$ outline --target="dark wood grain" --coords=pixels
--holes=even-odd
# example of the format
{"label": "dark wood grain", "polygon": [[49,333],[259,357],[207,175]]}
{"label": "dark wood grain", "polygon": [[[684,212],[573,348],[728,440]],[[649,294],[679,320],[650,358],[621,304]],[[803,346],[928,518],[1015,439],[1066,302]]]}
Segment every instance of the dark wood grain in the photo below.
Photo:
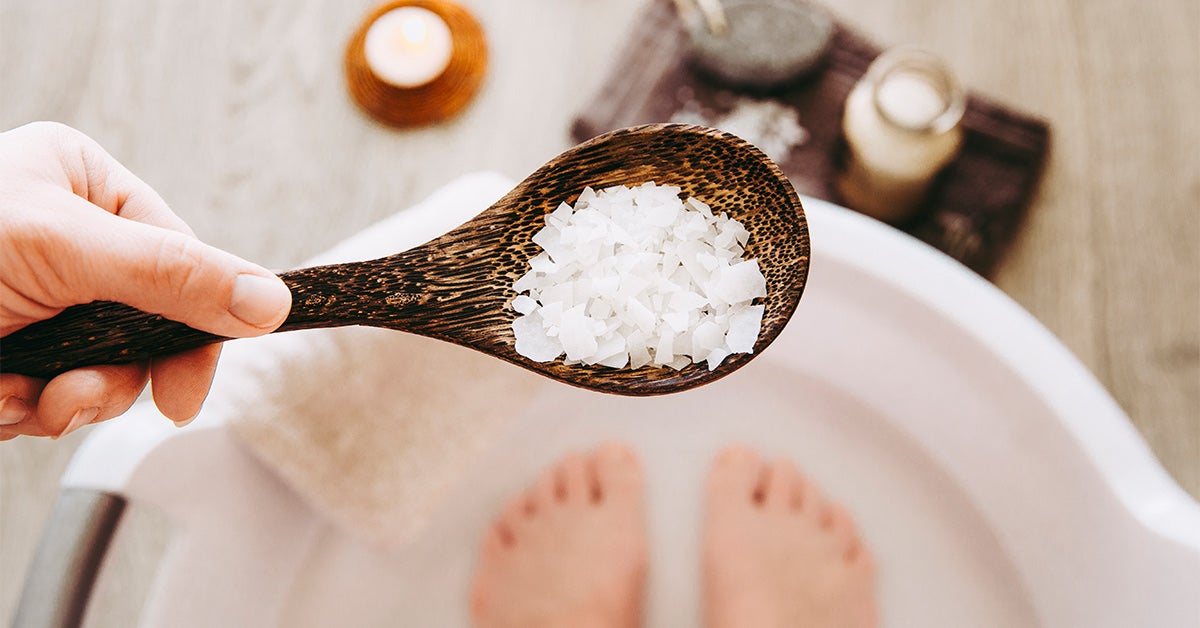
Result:
{"label": "dark wood grain", "polygon": [[[301,269],[281,275],[293,293],[293,309],[280,331],[361,324],[415,333],[476,349],[522,367],[580,387],[617,394],[650,395],[680,391],[721,378],[747,363],[775,339],[795,310],[807,278],[810,251],[807,226],[799,198],[780,169],[755,147],[723,131],[685,125],[650,125],[619,130],[589,140],[555,158],[470,222],[421,246],[378,260]],[[734,354],[712,373],[701,363],[678,370],[651,366],[634,369],[533,362],[515,352],[511,324],[517,314],[507,305],[515,296],[510,285],[528,269],[528,261],[541,251],[531,238],[544,224],[544,216],[563,202],[574,202],[583,188],[638,184],[649,181],[671,185],[742,222],[751,234],[745,257],[758,259],[768,284],[763,326],[753,354]],[[94,303],[69,308],[54,318],[31,325],[3,339],[0,354],[5,371],[45,378],[84,365],[133,362],[227,340],[120,304]]]}

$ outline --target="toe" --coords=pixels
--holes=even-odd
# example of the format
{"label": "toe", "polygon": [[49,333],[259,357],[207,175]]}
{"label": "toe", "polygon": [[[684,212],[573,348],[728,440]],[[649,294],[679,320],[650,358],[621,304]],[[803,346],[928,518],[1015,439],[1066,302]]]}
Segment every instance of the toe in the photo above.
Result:
{"label": "toe", "polygon": [[793,503],[798,503],[801,516],[820,528],[828,528],[830,524],[831,509],[831,503],[825,496],[818,485],[810,479],[802,476],[793,492]]}
{"label": "toe", "polygon": [[531,494],[536,507],[543,508],[559,499],[559,492],[558,473],[557,466],[552,466],[543,470],[534,483],[531,488]]}
{"label": "toe", "polygon": [[876,565],[874,557],[861,539],[856,539],[856,542],[847,550],[846,559],[849,564],[858,569],[868,578],[873,578],[876,570]]}
{"label": "toe", "polygon": [[504,550],[512,545],[512,538],[510,533],[507,537],[501,531],[501,525],[498,523],[490,526],[484,536],[483,544],[481,554],[484,560],[488,561],[496,559]]}
{"label": "toe", "polygon": [[855,536],[847,545],[843,553],[843,558],[847,564],[855,564],[865,560],[869,563],[869,559],[863,558],[866,553],[862,541]]}
{"label": "toe", "polygon": [[599,504],[602,500],[602,490],[599,478],[599,474],[596,457],[594,452],[589,452],[584,459],[584,467],[586,487],[586,502],[593,504]]}
{"label": "toe", "polygon": [[598,448],[592,457],[592,466],[595,476],[595,487],[601,501],[626,501],[640,499],[643,483],[642,469],[635,453],[629,446],[619,443],[606,443]]}
{"label": "toe", "polygon": [[589,500],[591,493],[587,476],[587,462],[584,455],[576,453],[572,453],[565,457],[558,466],[558,478],[561,489],[561,498],[567,502],[580,502]]}
{"label": "toe", "polygon": [[793,511],[802,512],[816,511],[820,507],[822,499],[820,494],[815,484],[802,474],[797,473],[791,485],[789,506]]}
{"label": "toe", "polygon": [[860,544],[856,525],[847,510],[839,504],[831,504],[828,508],[828,529],[835,539],[842,552],[848,557],[855,552],[855,546]]}
{"label": "toe", "polygon": [[848,523],[848,534],[844,537],[845,541],[843,556],[846,563],[872,577],[875,570],[874,558],[869,548],[866,544],[857,525],[847,512],[845,516]]}
{"label": "toe", "polygon": [[709,476],[708,487],[709,498],[714,500],[731,501],[741,503],[752,503],[759,488],[761,477],[765,468],[763,461],[755,452],[744,446],[733,446],[722,451],[717,457],[713,465]]}
{"label": "toe", "polygon": [[526,491],[520,499],[521,514],[526,518],[534,517],[538,513],[540,505],[540,501],[536,485]]}
{"label": "toe", "polygon": [[832,503],[822,499],[816,501],[813,509],[809,512],[815,514],[817,524],[823,530],[828,531],[832,529],[835,513]]}
{"label": "toe", "polygon": [[800,475],[794,464],[787,460],[780,459],[773,462],[767,467],[762,488],[763,502],[767,507],[776,510],[784,510],[789,508],[792,498],[793,490],[800,480]]}
{"label": "toe", "polygon": [[487,589],[482,585],[477,583],[472,589],[470,599],[470,610],[473,625],[483,625],[483,619],[486,615],[488,606],[488,600]]}
{"label": "toe", "polygon": [[519,537],[522,529],[527,526],[530,518],[526,513],[526,500],[524,495],[521,495],[509,502],[505,507],[497,523],[498,526],[503,525],[510,533],[513,537]]}
{"label": "toe", "polygon": [[516,546],[516,537],[510,523],[502,519],[498,521],[493,525],[489,535],[494,536],[497,543],[500,548],[510,548]]}

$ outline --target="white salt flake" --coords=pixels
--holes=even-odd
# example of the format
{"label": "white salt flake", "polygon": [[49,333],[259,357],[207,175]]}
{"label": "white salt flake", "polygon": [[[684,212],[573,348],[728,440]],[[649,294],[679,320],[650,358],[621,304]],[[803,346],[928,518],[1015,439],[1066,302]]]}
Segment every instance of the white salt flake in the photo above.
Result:
{"label": "white salt flake", "polygon": [[630,353],[622,351],[604,359],[599,360],[596,364],[612,368],[623,368],[630,362]]}
{"label": "white salt flake", "polygon": [[671,312],[667,312],[662,315],[663,320],[667,323],[671,330],[677,333],[681,333],[687,330],[689,326],[689,317],[687,311],[675,311]]}
{"label": "white salt flake", "polygon": [[531,259],[529,263],[531,268],[534,272],[550,274],[558,270],[558,264],[552,261],[547,253],[542,253]]}
{"label": "white salt flake", "polygon": [[686,356],[679,356],[666,365],[677,371],[693,363],[690,357]]}
{"label": "white salt flake", "polygon": [[518,353],[536,361],[549,361],[565,354],[564,363],[635,369],[651,365],[678,369],[705,361],[710,370],[717,368],[730,354],[751,352],[760,331],[764,306],[750,304],[765,295],[765,282],[756,260],[742,260],[749,233],[740,223],[695,198],[680,199],[680,188],[649,183],[634,187],[584,188],[573,206],[565,202],[545,217],[545,225],[532,239],[543,251],[530,260],[530,270],[514,282],[511,306],[520,316],[512,323]]}
{"label": "white salt flake", "polygon": [[686,292],[677,292],[671,295],[667,302],[668,307],[673,311],[680,311],[685,312],[693,310],[697,310],[709,304],[709,300],[704,296],[695,292],[690,291]]}
{"label": "white salt flake", "polygon": [[706,320],[698,325],[692,333],[692,349],[690,353],[693,357],[707,359],[708,354],[713,350],[723,345],[725,341],[725,331],[720,328],[716,323],[710,320]]}
{"label": "white salt flake", "polygon": [[746,261],[718,269],[714,274],[714,283],[713,290],[724,302],[732,304],[766,296],[766,287],[765,280],[758,266],[757,260]]}
{"label": "white salt flake", "polygon": [[513,300],[511,304],[514,310],[523,315],[531,314],[539,305],[537,301],[526,295],[520,295]]}
{"label": "white salt flake", "polygon": [[728,331],[726,335],[726,343],[730,351],[736,353],[751,353],[758,336],[765,308],[763,305],[749,307],[730,315],[728,319]]}
{"label": "white salt flake", "polygon": [[629,354],[630,358],[629,366],[634,369],[640,368],[649,364],[652,360],[649,348],[643,345],[630,346]]}
{"label": "white salt flake", "polygon": [[713,350],[706,359],[708,369],[711,371],[715,370],[724,360],[730,353],[729,351],[719,348]]}
{"label": "white salt flake", "polygon": [[535,272],[531,270],[514,282],[513,289],[518,292],[524,292],[536,289],[541,285],[537,277]]}
{"label": "white salt flake", "polygon": [[535,312],[528,315],[520,317],[513,321],[512,327],[516,341],[515,349],[519,354],[537,362],[548,362],[562,354],[561,344],[546,334],[540,316]]}
{"label": "white salt flake", "polygon": [[568,359],[582,361],[595,354],[598,344],[590,325],[591,320],[583,312],[583,306],[579,305],[563,313],[558,335]]}
{"label": "white salt flake", "polygon": [[664,331],[660,337],[654,348],[654,363],[658,365],[666,364],[674,360],[673,348],[674,344],[675,336],[668,331]]}
{"label": "white salt flake", "polygon": [[654,331],[657,321],[654,312],[649,308],[638,300],[630,298],[626,302],[626,311],[634,324],[642,331],[646,333],[650,333]]}

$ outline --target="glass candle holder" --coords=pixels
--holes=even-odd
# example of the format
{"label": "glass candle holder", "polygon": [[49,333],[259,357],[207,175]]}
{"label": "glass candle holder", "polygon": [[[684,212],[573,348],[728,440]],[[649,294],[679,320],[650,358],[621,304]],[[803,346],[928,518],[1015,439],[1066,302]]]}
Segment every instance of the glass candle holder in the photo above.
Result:
{"label": "glass candle holder", "polygon": [[866,74],[852,90],[845,103],[842,130],[848,149],[846,163],[836,176],[835,185],[844,203],[853,209],[887,222],[898,223],[910,218],[926,198],[930,185],[938,173],[953,160],[961,147],[963,135],[961,124],[966,102],[965,94],[946,64],[934,53],[911,47],[900,47],[885,52],[872,63]]}

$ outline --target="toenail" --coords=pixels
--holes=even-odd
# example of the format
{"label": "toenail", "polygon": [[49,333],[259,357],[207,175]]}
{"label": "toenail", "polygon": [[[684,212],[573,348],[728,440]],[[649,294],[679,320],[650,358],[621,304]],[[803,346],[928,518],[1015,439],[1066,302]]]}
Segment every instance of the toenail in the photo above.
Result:
{"label": "toenail", "polygon": [[609,442],[600,446],[598,453],[603,457],[618,460],[625,462],[632,462],[635,458],[634,451],[628,446],[622,443],[616,442]]}
{"label": "toenail", "polygon": [[745,461],[754,459],[756,455],[750,448],[740,445],[736,445],[727,448],[720,452],[718,456],[718,461],[726,463],[730,462]]}

